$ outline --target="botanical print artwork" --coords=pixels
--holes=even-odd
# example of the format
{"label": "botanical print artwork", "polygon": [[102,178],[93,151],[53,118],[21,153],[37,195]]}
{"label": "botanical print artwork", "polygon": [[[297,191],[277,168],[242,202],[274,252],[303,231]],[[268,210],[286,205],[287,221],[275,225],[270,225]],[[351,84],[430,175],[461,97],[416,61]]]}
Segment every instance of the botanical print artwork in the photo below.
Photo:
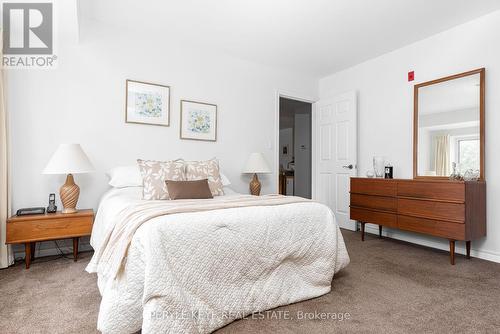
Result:
{"label": "botanical print artwork", "polygon": [[181,100],[181,139],[186,139],[210,141],[216,141],[217,131],[217,106],[213,104],[183,100]]}
{"label": "botanical print artwork", "polygon": [[170,95],[170,87],[162,85],[148,83],[130,80],[126,80],[126,123],[133,123],[154,125],[169,126],[170,111],[169,107]]}
{"label": "botanical print artwork", "polygon": [[194,133],[202,133],[206,134],[209,133],[211,126],[211,120],[210,113],[206,111],[200,110],[190,110],[188,117],[188,130]]}
{"label": "botanical print artwork", "polygon": [[145,117],[150,117],[157,118],[161,116],[162,110],[162,99],[160,94],[156,93],[151,94],[149,93],[144,93],[134,92],[135,96],[135,110],[136,114]]}

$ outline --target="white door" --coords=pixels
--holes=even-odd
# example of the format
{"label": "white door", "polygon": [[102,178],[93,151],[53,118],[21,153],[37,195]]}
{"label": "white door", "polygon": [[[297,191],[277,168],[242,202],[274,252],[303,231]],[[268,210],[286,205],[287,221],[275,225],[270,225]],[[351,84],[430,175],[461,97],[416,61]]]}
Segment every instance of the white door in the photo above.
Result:
{"label": "white door", "polygon": [[357,176],[357,99],[356,92],[352,91],[335,97],[322,99],[315,103],[316,120],[315,129],[317,148],[315,156],[316,163],[315,192],[315,199],[329,206],[335,215],[340,227],[352,230],[356,229],[355,221],[349,219],[350,185],[350,176]]}

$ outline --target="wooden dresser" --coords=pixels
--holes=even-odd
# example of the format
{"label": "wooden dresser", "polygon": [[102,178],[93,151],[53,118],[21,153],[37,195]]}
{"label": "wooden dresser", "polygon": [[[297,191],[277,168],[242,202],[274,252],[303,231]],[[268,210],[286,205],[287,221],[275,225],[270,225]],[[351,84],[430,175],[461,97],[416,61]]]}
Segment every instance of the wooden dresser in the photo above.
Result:
{"label": "wooden dresser", "polygon": [[73,251],[74,261],[77,261],[78,251],[79,237],[91,235],[94,218],[94,213],[92,209],[87,209],[72,213],[67,214],[59,212],[55,213],[48,213],[40,215],[13,216],[7,220],[6,229],[6,244],[25,244],[25,257],[26,269],[29,269],[31,262],[34,258],[36,242],[52,240],[73,238]]}
{"label": "wooden dresser", "polygon": [[467,258],[470,258],[470,248],[471,240],[486,236],[486,184],[482,181],[465,182],[441,180],[355,178],[351,178],[350,213],[350,218],[361,223],[362,240],[364,240],[365,223],[378,224],[380,236],[382,231],[382,226],[430,235],[449,239],[450,247],[450,263],[454,264],[455,241],[466,241]]}

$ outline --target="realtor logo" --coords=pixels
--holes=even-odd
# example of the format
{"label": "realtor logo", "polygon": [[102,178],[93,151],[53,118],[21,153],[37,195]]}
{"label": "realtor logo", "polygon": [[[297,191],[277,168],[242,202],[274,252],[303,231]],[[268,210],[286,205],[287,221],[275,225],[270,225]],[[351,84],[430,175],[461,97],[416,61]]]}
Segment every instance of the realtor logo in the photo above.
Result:
{"label": "realtor logo", "polygon": [[53,2],[39,3],[28,3],[4,2],[2,7],[3,11],[2,15],[3,21],[3,66],[13,68],[54,67],[53,61],[57,58],[53,53]]}

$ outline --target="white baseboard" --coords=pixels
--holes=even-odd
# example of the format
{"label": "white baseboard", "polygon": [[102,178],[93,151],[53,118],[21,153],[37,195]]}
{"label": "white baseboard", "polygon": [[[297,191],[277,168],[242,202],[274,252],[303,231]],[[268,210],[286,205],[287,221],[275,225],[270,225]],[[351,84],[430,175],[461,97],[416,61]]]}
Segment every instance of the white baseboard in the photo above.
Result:
{"label": "white baseboard", "polygon": [[[398,230],[391,229],[384,227],[383,230],[382,235],[394,239],[429,247],[446,251],[449,251],[449,244],[447,240],[440,238],[431,237]],[[474,249],[474,244],[472,241],[471,250],[471,256],[485,260],[500,263],[500,253],[479,249]],[[379,231],[378,225],[366,224],[365,227],[365,232],[378,235]],[[458,242],[456,245],[456,253],[462,254],[466,255],[465,243]]]}

